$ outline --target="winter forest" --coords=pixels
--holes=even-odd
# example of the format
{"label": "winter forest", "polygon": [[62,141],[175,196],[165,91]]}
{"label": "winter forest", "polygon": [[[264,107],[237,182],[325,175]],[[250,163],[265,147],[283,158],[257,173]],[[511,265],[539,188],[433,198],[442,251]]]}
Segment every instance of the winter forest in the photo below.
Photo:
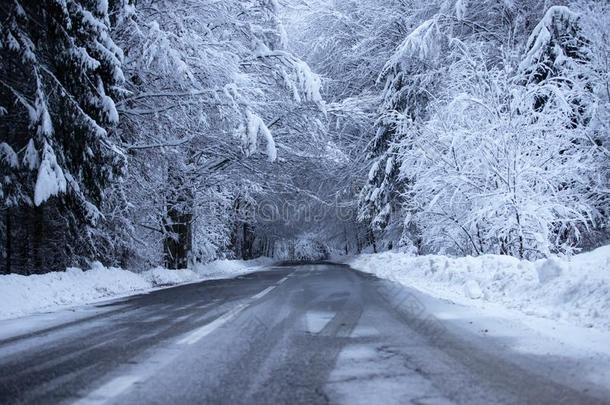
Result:
{"label": "winter forest", "polygon": [[588,251],[609,242],[610,231],[610,4],[601,0],[0,0],[0,273],[37,274],[95,262],[135,270],[157,266],[180,269],[221,258],[249,259],[264,256],[286,259],[319,259],[329,255],[392,250],[418,255],[437,254],[456,256],[495,254],[531,260]]}

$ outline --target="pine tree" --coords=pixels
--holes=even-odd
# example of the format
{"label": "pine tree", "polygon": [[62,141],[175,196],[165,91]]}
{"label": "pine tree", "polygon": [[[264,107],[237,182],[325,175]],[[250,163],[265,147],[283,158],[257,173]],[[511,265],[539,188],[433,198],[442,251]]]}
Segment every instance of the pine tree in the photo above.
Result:
{"label": "pine tree", "polygon": [[[425,21],[415,28],[398,47],[386,64],[380,75],[379,80],[385,83],[383,91],[376,134],[369,147],[369,158],[374,161],[367,181],[360,195],[360,212],[359,219],[368,223],[372,232],[383,232],[394,221],[397,228],[402,228],[400,209],[403,203],[403,196],[408,190],[408,179],[399,179],[400,155],[399,145],[403,138],[414,136],[417,132],[417,126],[428,117],[427,108],[440,74],[439,64],[441,52],[447,41],[440,28],[438,18],[434,18]],[[416,235],[408,235],[399,231],[394,233],[404,248],[411,249]]]}
{"label": "pine tree", "polygon": [[[119,118],[113,99],[119,96],[123,75],[121,68],[122,53],[110,37],[110,22],[107,2],[102,0],[60,0],[27,1],[15,0],[0,7],[0,103],[3,109],[0,127],[2,138],[18,156],[18,165],[3,166],[3,178],[11,178],[11,186],[4,185],[2,207],[16,206],[15,212],[28,216],[28,207],[52,206],[49,211],[61,216],[48,219],[38,214],[39,221],[61,221],[64,225],[59,227],[58,232],[71,235],[75,246],[83,247],[81,253],[92,253],[94,245],[90,228],[96,225],[101,215],[98,207],[102,203],[106,187],[121,175],[125,159],[113,142],[112,130]],[[43,243],[53,235],[35,235]]]}
{"label": "pine tree", "polygon": [[583,33],[580,22],[581,16],[564,6],[553,6],[548,9],[544,16],[532,32],[526,44],[527,53],[519,66],[519,72],[522,77],[522,82],[528,87],[537,92],[536,101],[534,106],[536,110],[542,111],[549,99],[555,97],[556,89],[562,92],[570,98],[566,100],[573,108],[572,127],[587,125],[591,117],[591,110],[593,86],[591,82],[591,72],[587,72],[588,68],[590,43]]}

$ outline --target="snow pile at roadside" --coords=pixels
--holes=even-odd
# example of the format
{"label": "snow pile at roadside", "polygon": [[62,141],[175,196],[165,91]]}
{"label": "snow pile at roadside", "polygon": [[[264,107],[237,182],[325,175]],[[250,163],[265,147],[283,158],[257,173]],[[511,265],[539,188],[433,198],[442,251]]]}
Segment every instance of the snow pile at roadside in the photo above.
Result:
{"label": "snow pile at roadside", "polygon": [[212,278],[229,278],[257,270],[271,263],[271,259],[266,258],[249,261],[234,261],[224,260],[197,266],[194,270],[172,270],[157,268],[140,273],[136,273],[118,268],[106,267],[98,262],[93,263],[90,270],[84,271],[77,268],[70,268],[63,272],[52,272],[47,274],[26,276],[13,274],[0,275],[0,319],[13,318],[39,312],[56,310],[61,307],[79,305],[115,297],[125,296],[155,288],[199,281]]}
{"label": "snow pile at roadside", "polygon": [[161,287],[193,282],[200,280],[200,277],[194,272],[190,270],[169,270],[164,268],[158,267],[139,274],[153,287]]}
{"label": "snow pile at roadside", "polygon": [[610,330],[610,246],[605,246],[594,251],[569,258],[552,258],[531,262],[505,256],[488,255],[477,257],[452,258],[443,256],[413,256],[390,252],[363,255],[350,259],[347,263],[357,269],[416,288],[432,295],[468,305],[483,306],[487,303],[496,303],[508,308],[520,310],[526,314],[564,321],[584,326]]}
{"label": "snow pile at roadside", "polygon": [[0,295],[2,302],[0,309],[0,319],[15,317],[57,307],[95,301],[101,298],[123,295],[150,288],[151,284],[138,274],[115,268],[107,268],[99,263],[94,263],[88,272],[77,268],[70,268],[63,272],[54,272],[41,275],[35,275],[25,276],[12,274],[0,276]]}
{"label": "snow pile at roadside", "polygon": [[220,260],[205,264],[196,265],[193,269],[200,279],[210,280],[211,279],[236,277],[247,273],[255,271],[265,266],[271,265],[274,261],[274,259],[263,257],[257,259],[245,261],[241,260]]}

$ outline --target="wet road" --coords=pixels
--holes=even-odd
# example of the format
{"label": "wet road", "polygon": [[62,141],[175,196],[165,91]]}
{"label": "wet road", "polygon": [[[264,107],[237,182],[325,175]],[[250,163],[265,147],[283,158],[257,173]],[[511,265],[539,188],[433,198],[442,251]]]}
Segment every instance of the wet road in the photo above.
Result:
{"label": "wet road", "polygon": [[36,332],[0,340],[0,403],[65,404],[316,404],[336,403],[357,404],[528,404],[579,404],[610,403],[603,396],[569,387],[545,375],[545,360],[499,351],[455,330],[427,314],[425,307],[410,290],[339,265],[320,264],[276,267],[236,279],[211,281],[172,288],[132,297],[101,306],[100,312]]}

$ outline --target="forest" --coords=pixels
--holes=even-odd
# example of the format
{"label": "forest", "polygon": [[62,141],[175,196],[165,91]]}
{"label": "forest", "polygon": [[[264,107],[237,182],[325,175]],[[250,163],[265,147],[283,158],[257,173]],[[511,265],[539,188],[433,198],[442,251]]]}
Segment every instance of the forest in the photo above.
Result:
{"label": "forest", "polygon": [[177,270],[223,258],[249,259],[264,256],[286,259],[317,259],[332,255],[391,250],[418,255],[476,256],[494,254],[532,260],[587,251],[609,243],[610,223],[610,4],[599,0],[0,0],[0,273],[39,274],[95,262],[135,270],[159,266]]}

